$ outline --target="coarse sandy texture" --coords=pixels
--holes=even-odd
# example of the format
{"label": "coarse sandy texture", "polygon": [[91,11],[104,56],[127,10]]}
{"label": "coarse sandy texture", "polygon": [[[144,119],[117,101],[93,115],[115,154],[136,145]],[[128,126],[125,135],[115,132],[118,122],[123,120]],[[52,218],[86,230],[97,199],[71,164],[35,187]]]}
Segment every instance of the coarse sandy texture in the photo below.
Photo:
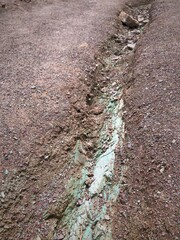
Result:
{"label": "coarse sandy texture", "polygon": [[152,2],[151,17],[151,22],[144,36],[137,46],[134,63],[132,67],[132,77],[129,82],[125,93],[125,106],[126,140],[122,155],[123,162],[128,168],[125,176],[124,185],[119,196],[118,203],[115,209],[116,215],[114,222],[114,239],[139,240],[171,240],[180,239],[179,210],[180,197],[179,193],[180,179],[179,173],[180,169],[179,161],[180,155],[179,147],[180,133],[180,65],[179,61],[180,57],[180,36],[179,32],[180,26],[180,1],[174,0],[156,0]]}
{"label": "coarse sandy texture", "polygon": [[[101,117],[93,116],[93,112],[101,111],[101,107],[90,105],[94,87],[97,68],[94,64],[94,56],[98,49],[108,36],[115,32],[115,19],[122,5],[122,1],[116,0],[93,1],[61,0],[37,1],[33,0],[29,3],[22,1],[4,1],[6,5],[0,9],[0,144],[0,178],[2,182],[0,193],[0,238],[10,240],[40,240],[53,239],[52,233],[58,217],[72,199],[65,195],[65,187],[70,177],[78,174],[78,168],[72,164],[70,155],[73,151],[76,141],[80,139],[86,151],[94,148],[96,129],[101,123]],[[179,49],[180,41],[179,29],[180,21],[179,13],[180,7],[180,2],[173,0],[154,0],[152,5],[150,25],[142,39],[138,44],[131,70],[124,80],[132,73],[132,77],[125,84],[125,110],[126,138],[122,155],[118,157],[125,170],[123,184],[115,210],[114,225],[113,231],[115,240],[124,239],[129,240],[136,239],[171,240],[180,239],[178,221],[179,197],[178,193],[179,177],[179,151],[178,147],[180,134],[179,125],[179,85],[180,71],[179,65],[180,53]],[[56,219],[45,220],[43,214],[49,209],[56,215]],[[149,3],[151,0],[136,0],[136,5]],[[99,78],[106,78],[105,74]]]}
{"label": "coarse sandy texture", "polygon": [[53,1],[33,1],[29,3],[18,1],[6,1],[6,6],[0,9],[0,150],[1,210],[0,237],[4,240],[22,240],[36,239],[37,235],[46,237],[54,223],[53,220],[47,221],[43,219],[44,212],[59,199],[63,197],[65,186],[69,178],[76,170],[69,166],[71,158],[68,154],[73,151],[77,139],[83,140],[89,133],[84,133],[82,129],[92,129],[95,125],[92,118],[89,122],[86,117],[90,106],[85,101],[93,96],[88,95],[92,83],[88,81],[89,72],[93,72],[94,55],[98,48],[110,34],[115,31],[114,23],[123,1],[116,0],[92,1],[83,0]]}

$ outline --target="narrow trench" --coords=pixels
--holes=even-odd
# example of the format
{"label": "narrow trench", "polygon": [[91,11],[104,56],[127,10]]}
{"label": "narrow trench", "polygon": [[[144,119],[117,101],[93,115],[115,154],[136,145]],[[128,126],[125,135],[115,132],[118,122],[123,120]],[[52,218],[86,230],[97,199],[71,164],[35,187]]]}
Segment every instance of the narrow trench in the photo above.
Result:
{"label": "narrow trench", "polygon": [[[113,207],[123,183],[123,176],[127,166],[122,165],[119,156],[122,148],[125,131],[125,124],[123,121],[123,114],[124,108],[123,93],[128,85],[128,81],[131,77],[132,71],[131,67],[138,42],[142,35],[149,21],[149,16],[150,4],[131,8],[126,6],[124,10],[135,17],[139,22],[139,26],[133,29],[123,25],[120,21],[117,23],[118,27],[117,33],[113,35],[102,48],[97,58],[96,85],[94,91],[98,88],[100,92],[93,100],[93,104],[99,106],[97,113],[103,122],[101,129],[97,132],[98,139],[95,153],[89,154],[93,157],[84,160],[84,152],[82,140],[77,140],[73,156],[75,164],[81,164],[82,167],[80,176],[71,179],[67,185],[67,196],[63,204],[62,208],[53,230],[53,235],[54,239],[59,239],[60,234],[65,240],[112,240],[112,229]],[[92,104],[92,100],[87,95],[87,100],[88,104]],[[117,170],[115,166],[119,166]]]}

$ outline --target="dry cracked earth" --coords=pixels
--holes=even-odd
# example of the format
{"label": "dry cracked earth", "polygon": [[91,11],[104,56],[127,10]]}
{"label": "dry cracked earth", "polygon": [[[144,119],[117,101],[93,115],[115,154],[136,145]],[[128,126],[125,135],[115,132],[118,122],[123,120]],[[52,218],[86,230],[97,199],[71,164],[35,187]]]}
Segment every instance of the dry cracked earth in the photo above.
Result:
{"label": "dry cracked earth", "polygon": [[[0,182],[0,240],[58,240],[62,239],[79,240],[176,240],[180,239],[179,205],[180,199],[179,193],[180,179],[179,175],[180,103],[180,33],[180,2],[176,0],[138,0],[134,1],[106,0],[79,1],[75,0],[19,1],[0,0]],[[105,94],[115,96],[115,101],[124,101],[123,114],[124,129],[123,142],[116,145],[114,169],[112,182],[120,182],[118,198],[111,204],[104,200],[101,192],[97,194],[101,202],[105,202],[108,212],[101,220],[111,227],[111,235],[104,230],[103,234],[94,234],[99,222],[92,223],[92,235],[85,233],[85,225],[78,229],[77,235],[72,237],[63,221],[67,209],[72,208],[72,212],[83,205],[83,199],[74,199],[67,191],[67,185],[72,177],[81,178],[81,170],[87,160],[91,165],[91,160],[98,149],[99,137],[103,124],[110,116],[105,112],[106,106],[99,100]],[[75,164],[73,157],[77,142],[83,143],[80,152],[82,158]],[[83,183],[87,192],[93,181],[93,172],[91,172],[92,181]],[[128,20],[119,15],[122,9],[128,16]],[[90,201],[94,197],[87,194],[86,201]],[[122,89],[121,97],[116,90],[120,88]],[[102,149],[106,148],[111,143],[106,142]]]}

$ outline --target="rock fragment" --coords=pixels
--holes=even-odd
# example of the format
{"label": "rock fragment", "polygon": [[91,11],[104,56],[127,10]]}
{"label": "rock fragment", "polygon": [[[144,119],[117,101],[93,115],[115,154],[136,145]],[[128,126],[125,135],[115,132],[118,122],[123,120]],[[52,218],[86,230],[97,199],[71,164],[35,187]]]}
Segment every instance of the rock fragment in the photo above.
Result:
{"label": "rock fragment", "polygon": [[110,221],[111,219],[109,215],[105,215],[104,218],[106,221]]}
{"label": "rock fragment", "polygon": [[64,239],[64,235],[62,234],[61,233],[58,237],[59,240],[63,240]]}
{"label": "rock fragment", "polygon": [[132,32],[132,33],[137,35],[141,34],[141,31],[137,29],[134,29]]}
{"label": "rock fragment", "polygon": [[92,172],[90,172],[86,175],[91,178],[92,177],[94,176],[94,173]]}
{"label": "rock fragment", "polygon": [[88,189],[91,185],[93,181],[93,179],[89,178],[85,181],[86,188],[87,187]]}
{"label": "rock fragment", "polygon": [[143,16],[139,15],[138,16],[138,22],[143,22],[145,20]]}
{"label": "rock fragment", "polygon": [[165,169],[165,167],[163,165],[161,169],[160,168],[160,173],[164,173]]}
{"label": "rock fragment", "polygon": [[104,110],[104,106],[102,105],[98,106],[96,106],[93,110],[93,114],[96,115],[102,114]]}
{"label": "rock fragment", "polygon": [[36,86],[34,85],[30,87],[32,88],[30,89],[36,89]]}
{"label": "rock fragment", "polygon": [[119,16],[120,19],[122,23],[131,28],[135,28],[139,26],[139,22],[131,16],[126,13],[127,12],[121,11],[120,15]]}
{"label": "rock fragment", "polygon": [[76,204],[78,207],[82,205],[83,203],[84,202],[80,199],[79,199]]}
{"label": "rock fragment", "polygon": [[135,43],[129,43],[127,46],[129,50],[134,50],[136,45]]}
{"label": "rock fragment", "polygon": [[3,192],[1,192],[1,197],[4,198],[5,198],[5,193]]}
{"label": "rock fragment", "polygon": [[149,19],[146,19],[142,22],[146,24],[149,23]]}

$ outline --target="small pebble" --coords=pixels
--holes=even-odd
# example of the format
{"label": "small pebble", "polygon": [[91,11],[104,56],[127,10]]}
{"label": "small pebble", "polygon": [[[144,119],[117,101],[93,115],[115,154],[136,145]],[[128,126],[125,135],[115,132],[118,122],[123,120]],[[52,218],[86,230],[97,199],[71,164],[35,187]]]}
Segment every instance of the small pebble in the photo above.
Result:
{"label": "small pebble", "polygon": [[58,239],[61,240],[65,239],[64,238],[64,236],[65,235],[62,234],[58,235]]}
{"label": "small pebble", "polygon": [[83,202],[82,201],[80,198],[79,200],[78,200],[76,205],[79,206],[81,206]]}
{"label": "small pebble", "polygon": [[1,192],[1,197],[4,198],[5,198],[5,193],[3,192]]}
{"label": "small pebble", "polygon": [[160,169],[160,173],[163,173],[165,169],[164,166]]}
{"label": "small pebble", "polygon": [[111,219],[109,215],[105,215],[104,218],[106,221],[110,221],[110,219]]}
{"label": "small pebble", "polygon": [[45,155],[44,158],[46,160],[50,159],[49,158],[49,155]]}
{"label": "small pebble", "polygon": [[136,45],[135,43],[129,43],[127,46],[129,50],[134,50]]}

